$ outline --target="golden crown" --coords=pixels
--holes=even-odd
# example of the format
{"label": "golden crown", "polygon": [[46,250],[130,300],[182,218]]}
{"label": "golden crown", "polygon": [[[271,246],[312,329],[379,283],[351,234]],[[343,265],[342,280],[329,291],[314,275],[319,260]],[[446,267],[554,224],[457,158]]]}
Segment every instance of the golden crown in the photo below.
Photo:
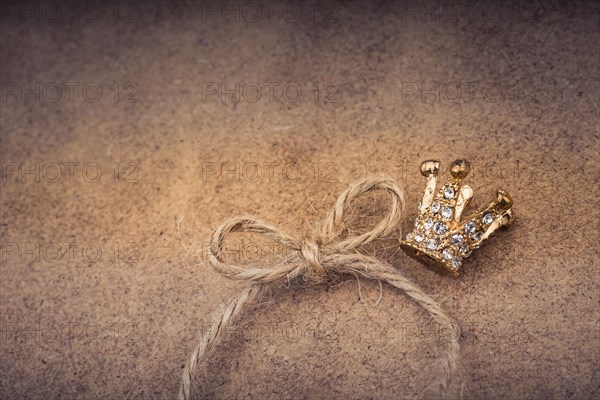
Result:
{"label": "golden crown", "polygon": [[461,185],[462,180],[467,176],[470,170],[470,163],[465,160],[456,160],[449,167],[451,176],[435,196],[440,162],[436,160],[426,160],[421,165],[421,174],[428,179],[418,207],[419,214],[416,219],[414,230],[406,236],[405,240],[400,241],[401,248],[410,256],[429,265],[437,267],[456,276],[464,258],[472,254],[473,250],[479,248],[485,240],[500,228],[509,226],[515,218],[512,209],[513,202],[509,195],[502,189],[497,190],[490,203],[466,219],[461,221],[461,216],[473,195],[472,189],[466,185]]}

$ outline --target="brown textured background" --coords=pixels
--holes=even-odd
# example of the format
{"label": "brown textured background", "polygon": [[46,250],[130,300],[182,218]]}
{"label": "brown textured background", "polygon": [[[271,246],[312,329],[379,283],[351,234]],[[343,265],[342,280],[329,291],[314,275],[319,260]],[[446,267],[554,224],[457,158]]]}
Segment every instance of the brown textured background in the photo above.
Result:
{"label": "brown textured background", "polygon": [[[101,16],[79,6],[71,20],[66,2],[56,2],[63,15],[56,22],[47,3],[32,3],[25,19],[15,14],[16,3],[3,3],[1,38],[1,277],[0,397],[4,399],[167,399],[176,395],[183,363],[215,310],[242,287],[198,267],[208,230],[230,216],[246,211],[291,231],[305,231],[322,218],[349,181],[371,172],[385,172],[404,183],[410,198],[404,225],[409,228],[423,183],[416,169],[423,158],[468,158],[474,166],[470,179],[478,206],[500,185],[514,196],[517,222],[469,260],[460,279],[443,278],[396,252],[395,238],[380,244],[378,254],[406,272],[439,300],[463,327],[461,375],[465,382],[465,398],[592,399],[600,395],[598,236],[599,8],[596,2],[456,3],[440,11],[441,2],[274,3],[274,12],[254,18],[257,3],[235,2],[222,18],[223,3],[128,2],[124,4],[87,2],[101,7]],[[271,303],[245,318],[211,359],[204,391],[196,385],[194,393],[216,398],[280,399],[437,397],[436,392],[423,392],[437,371],[434,361],[444,349],[435,325],[407,297],[385,286],[380,304],[377,282],[362,282],[362,297],[355,279],[333,286],[275,288]],[[237,103],[232,95],[202,97],[208,86],[224,82],[231,87],[276,82],[274,98],[243,91]],[[232,257],[269,258],[272,248],[251,238],[233,245]],[[94,103],[82,95],[81,87],[92,81],[101,86],[103,95]],[[301,87],[302,96],[294,103],[280,93],[284,85]],[[74,253],[54,255],[54,242],[65,248],[78,242]],[[13,92],[39,83],[39,94]],[[63,163],[63,175],[54,182],[54,163]],[[13,171],[14,166],[39,170],[38,175]],[[98,182],[91,182],[96,164],[102,172]],[[65,163],[77,163],[70,181]],[[67,82],[79,83],[69,100]],[[56,102],[53,82],[64,90]]]}

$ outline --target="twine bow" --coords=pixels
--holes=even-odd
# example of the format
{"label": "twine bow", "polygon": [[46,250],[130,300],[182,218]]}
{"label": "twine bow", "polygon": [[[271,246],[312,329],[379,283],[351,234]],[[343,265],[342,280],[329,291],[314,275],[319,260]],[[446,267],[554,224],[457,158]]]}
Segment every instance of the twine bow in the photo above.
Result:
{"label": "twine bow", "polygon": [[[359,247],[387,236],[398,228],[405,204],[405,193],[392,178],[384,177],[373,177],[363,179],[350,185],[338,198],[333,209],[329,213],[317,232],[301,237],[288,234],[267,223],[248,217],[238,217],[230,219],[215,229],[212,235],[208,251],[208,266],[228,278],[253,282],[239,296],[228,304],[220,317],[196,347],[184,369],[179,395],[179,400],[189,400],[191,380],[196,368],[221,340],[221,334],[237,319],[245,305],[254,301],[269,284],[302,276],[315,283],[323,282],[335,275],[351,274],[386,282],[402,290],[421,305],[448,333],[449,348],[442,362],[442,373],[438,381],[445,393],[449,393],[450,380],[458,359],[460,328],[446,314],[436,302],[390,264],[360,253]],[[228,236],[236,232],[246,232],[260,234],[284,246],[291,251],[278,265],[261,268],[234,265],[223,261],[223,248]],[[351,201],[364,194],[376,190],[383,190],[387,193],[390,203],[388,214],[371,231],[355,236],[345,236],[344,215]]]}

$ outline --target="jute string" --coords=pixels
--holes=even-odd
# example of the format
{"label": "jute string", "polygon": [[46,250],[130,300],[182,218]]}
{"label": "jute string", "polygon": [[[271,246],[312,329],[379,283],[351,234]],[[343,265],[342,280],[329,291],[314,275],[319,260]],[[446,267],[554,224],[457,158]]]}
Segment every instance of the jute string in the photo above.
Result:
{"label": "jute string", "polygon": [[[191,395],[191,382],[198,365],[205,365],[206,358],[217,346],[231,325],[233,325],[247,305],[255,303],[265,289],[271,285],[300,277],[315,283],[321,283],[344,274],[350,274],[387,283],[403,291],[425,309],[447,334],[448,346],[441,363],[441,372],[438,382],[445,397],[450,396],[450,386],[459,355],[460,328],[433,299],[390,264],[359,252],[360,247],[384,237],[397,230],[405,204],[405,193],[393,179],[386,177],[371,177],[353,183],[339,197],[318,230],[304,237],[290,235],[265,222],[249,217],[238,217],[230,219],[215,229],[211,237],[208,252],[208,266],[220,274],[232,279],[251,282],[249,286],[241,292],[239,296],[226,305],[223,312],[194,349],[184,368],[178,399],[189,400]],[[234,232],[246,232],[260,234],[283,245],[290,250],[283,261],[274,266],[260,268],[233,265],[223,261],[224,244]],[[360,235],[344,237],[346,230],[342,222],[352,200],[364,194],[376,190],[382,190],[387,193],[390,203],[388,214],[371,230]]]}

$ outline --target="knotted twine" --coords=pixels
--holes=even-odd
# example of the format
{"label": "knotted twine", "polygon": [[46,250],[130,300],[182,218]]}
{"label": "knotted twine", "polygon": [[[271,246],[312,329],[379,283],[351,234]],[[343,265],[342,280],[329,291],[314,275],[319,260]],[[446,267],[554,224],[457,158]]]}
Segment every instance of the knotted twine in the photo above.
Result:
{"label": "knotted twine", "polygon": [[[369,177],[351,184],[338,198],[333,209],[329,212],[318,230],[304,237],[290,235],[265,222],[249,217],[232,217],[213,231],[209,244],[208,255],[208,266],[220,274],[232,279],[247,281],[251,283],[240,295],[228,304],[220,316],[194,349],[184,368],[178,399],[189,400],[191,395],[191,380],[198,365],[202,364],[219,343],[227,330],[239,317],[245,306],[254,302],[269,285],[300,277],[315,283],[321,283],[338,276],[348,274],[386,282],[403,291],[425,309],[447,334],[449,344],[442,362],[442,371],[439,381],[445,396],[449,396],[451,379],[458,359],[460,328],[433,299],[390,264],[359,252],[360,247],[387,236],[398,228],[405,204],[405,193],[394,180],[388,177]],[[283,261],[274,266],[259,268],[233,265],[223,261],[224,242],[235,232],[244,232],[260,234],[284,246],[289,250]],[[364,194],[376,190],[385,190],[390,201],[389,214],[370,231],[356,236],[343,237],[346,231],[343,220],[351,201]]]}

